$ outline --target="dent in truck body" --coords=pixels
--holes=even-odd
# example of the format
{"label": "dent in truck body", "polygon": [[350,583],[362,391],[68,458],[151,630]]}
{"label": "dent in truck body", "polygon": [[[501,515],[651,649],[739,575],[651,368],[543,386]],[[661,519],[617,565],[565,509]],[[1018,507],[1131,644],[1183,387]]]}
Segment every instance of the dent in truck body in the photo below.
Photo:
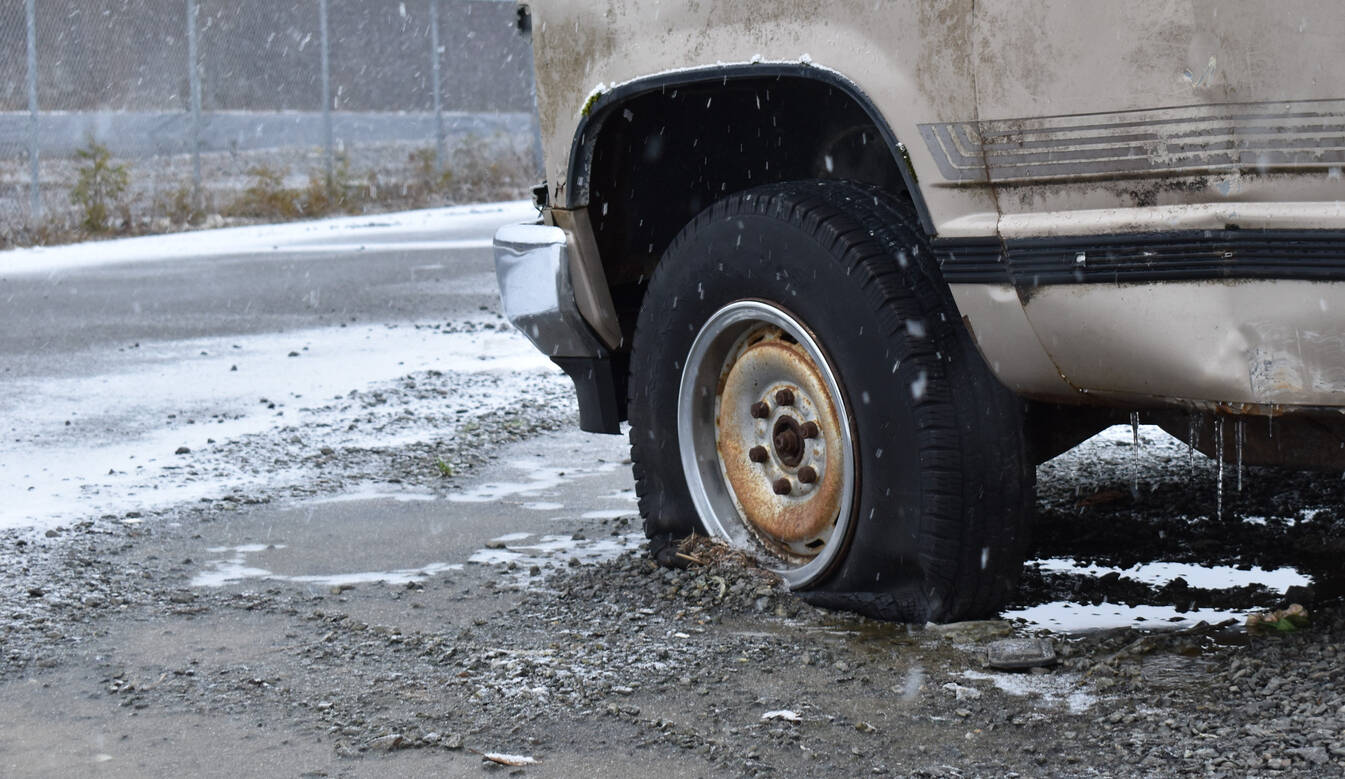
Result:
{"label": "dent in truck body", "polygon": [[1237,280],[1143,284],[1076,284],[1041,286],[1027,303],[1027,315],[1047,351],[1070,383],[1114,405],[1145,406],[1164,400],[1206,407],[1241,403],[1240,413],[1281,413],[1295,407],[1311,408],[1339,406],[1345,401],[1345,340],[1340,323],[1345,307],[1345,284],[1287,280],[1271,281]]}
{"label": "dent in truck body", "polygon": [[[1239,5],[1235,13],[1213,0],[1136,0],[1126,4],[1045,0],[965,0],[957,2],[756,2],[711,4],[620,0],[598,5],[579,0],[533,2],[541,119],[554,204],[578,210],[587,207],[585,159],[570,152],[592,140],[580,126],[593,83],[630,83],[653,74],[741,60],[750,52],[775,61],[811,60],[854,84],[909,152],[908,185],[922,197],[932,236],[1003,241],[1010,255],[1015,241],[1054,237],[1063,258],[1097,259],[1093,237],[1100,233],[1162,236],[1183,230],[1345,230],[1338,124],[1345,123],[1345,60],[1333,55],[1345,42],[1345,18],[1326,0]],[[1010,276],[1003,262],[993,278],[977,279],[964,263],[943,269],[982,352],[1001,380],[1029,397],[1139,405],[1170,404],[1227,411],[1230,402],[1250,412],[1332,407],[1345,384],[1335,314],[1323,313],[1304,328],[1296,305],[1324,301],[1332,313],[1345,303],[1335,285],[1233,272],[1179,283],[1066,278],[1057,286]],[[965,158],[956,177],[946,178],[954,147]],[[1305,23],[1315,43],[1300,46]],[[1187,312],[1182,324],[1171,324],[1173,312]],[[607,94],[590,106],[600,114]]]}

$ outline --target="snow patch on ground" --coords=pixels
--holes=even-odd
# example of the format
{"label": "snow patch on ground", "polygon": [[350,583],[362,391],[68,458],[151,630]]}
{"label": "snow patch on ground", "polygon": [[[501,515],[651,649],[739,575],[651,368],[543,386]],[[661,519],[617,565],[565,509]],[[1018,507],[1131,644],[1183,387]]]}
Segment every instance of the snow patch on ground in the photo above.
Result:
{"label": "snow patch on ground", "polygon": [[[573,558],[582,564],[591,564],[614,559],[625,552],[637,549],[646,541],[643,533],[631,533],[592,539],[567,535],[543,535],[535,542],[526,544],[518,543],[521,539],[515,540],[503,548],[487,548],[478,550],[470,556],[468,563],[491,565],[506,565],[513,564],[521,568],[567,562]],[[526,539],[531,534],[521,534]]]}
{"label": "snow patch on ground", "polygon": [[1083,566],[1071,559],[1054,558],[1032,561],[1030,565],[1038,565],[1043,572],[1070,573],[1099,577],[1115,572],[1133,580],[1161,587],[1178,578],[1182,578],[1192,587],[1204,589],[1221,589],[1260,585],[1282,593],[1295,586],[1306,586],[1312,582],[1310,578],[1289,567],[1272,570],[1256,567],[1245,570],[1229,566],[1211,566],[1166,562],[1144,563],[1127,569],[1094,565]]}
{"label": "snow patch on ground", "polygon": [[306,584],[321,587],[344,587],[369,583],[382,583],[392,585],[402,585],[432,577],[447,571],[462,569],[462,565],[437,562],[415,568],[390,571],[357,572],[314,575],[284,575],[246,564],[248,555],[271,549],[284,549],[283,545],[250,544],[233,547],[213,547],[206,550],[213,554],[232,553],[228,558],[207,561],[205,569],[192,578],[191,587],[219,587],[252,579],[259,579]]}
{"label": "snow patch on ground", "polygon": [[262,474],[231,470],[227,461],[207,470],[202,461],[232,443],[301,426],[288,435],[313,448],[392,447],[431,438],[437,431],[426,425],[361,425],[381,408],[368,399],[349,400],[352,392],[370,392],[378,399],[380,385],[420,371],[440,371],[454,390],[414,397],[399,412],[414,421],[420,415],[467,419],[507,407],[540,388],[559,393],[565,388],[564,374],[520,336],[489,321],[471,326],[470,332],[449,332],[411,325],[328,328],[287,333],[141,344],[88,377],[15,379],[0,402],[0,414],[11,430],[0,442],[0,527],[49,526],[77,517],[145,510],[217,496],[244,486],[302,479],[299,469],[281,461]]}
{"label": "snow patch on ground", "polygon": [[1077,633],[1127,627],[1142,629],[1178,629],[1190,627],[1200,622],[1215,624],[1231,619],[1244,622],[1249,611],[1231,611],[1203,608],[1181,612],[1170,606],[1103,604],[1095,605],[1062,601],[1056,601],[1003,612],[1002,619],[1024,622],[1029,629],[1045,629],[1059,633]]}
{"label": "snow patch on ground", "polygon": [[1087,711],[1098,702],[1097,696],[1081,688],[1081,678],[1079,674],[1059,673],[1040,675],[1017,673],[989,673],[969,670],[961,673],[962,678],[991,682],[998,689],[1010,695],[1037,698],[1047,705],[1066,708],[1070,713],[1081,713]]}
{"label": "snow patch on ground", "polygon": [[479,236],[502,222],[529,221],[538,216],[535,207],[526,200],[381,214],[376,216],[355,216],[289,223],[226,228],[45,247],[24,248],[0,252],[0,276],[10,277],[116,264],[150,262],[187,257],[209,257],[319,251],[324,253],[361,251],[372,244],[395,243],[399,250],[446,250],[454,248],[489,247],[490,241]]}

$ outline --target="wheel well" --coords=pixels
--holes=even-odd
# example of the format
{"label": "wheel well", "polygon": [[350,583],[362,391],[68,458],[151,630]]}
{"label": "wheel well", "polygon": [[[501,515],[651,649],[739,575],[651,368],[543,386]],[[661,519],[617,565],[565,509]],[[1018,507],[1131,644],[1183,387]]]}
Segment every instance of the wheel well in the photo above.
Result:
{"label": "wheel well", "polygon": [[906,162],[897,156],[890,133],[856,95],[836,82],[780,74],[713,78],[688,83],[665,84],[601,106],[595,125],[588,171],[572,171],[587,188],[587,209],[625,339],[628,344],[648,278],[668,244],[697,213],[725,196],[757,185],[803,179],[844,179],[875,185],[894,193],[908,193]]}

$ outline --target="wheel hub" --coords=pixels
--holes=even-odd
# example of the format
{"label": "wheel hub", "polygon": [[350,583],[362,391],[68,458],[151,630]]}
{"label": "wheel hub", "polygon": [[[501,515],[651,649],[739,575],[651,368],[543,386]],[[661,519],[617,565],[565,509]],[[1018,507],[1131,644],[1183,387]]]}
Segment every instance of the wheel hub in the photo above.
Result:
{"label": "wheel hub", "polygon": [[775,424],[772,440],[776,456],[785,466],[792,467],[798,466],[804,455],[802,430],[798,422],[792,416],[782,416]]}
{"label": "wheel hub", "polygon": [[723,471],[747,523],[760,540],[781,556],[803,558],[815,555],[835,524],[841,497],[841,468],[827,461],[841,446],[840,425],[834,405],[818,366],[802,346],[788,338],[778,327],[763,326],[749,333],[727,367],[719,399],[716,444]]}
{"label": "wheel hub", "polygon": [[678,395],[678,445],[690,497],[707,531],[736,547],[762,554],[762,561],[792,587],[803,587],[826,575],[843,554],[853,519],[857,458],[841,384],[812,333],[788,311],[764,300],[741,300],[726,305],[709,317],[692,343],[682,373]]}

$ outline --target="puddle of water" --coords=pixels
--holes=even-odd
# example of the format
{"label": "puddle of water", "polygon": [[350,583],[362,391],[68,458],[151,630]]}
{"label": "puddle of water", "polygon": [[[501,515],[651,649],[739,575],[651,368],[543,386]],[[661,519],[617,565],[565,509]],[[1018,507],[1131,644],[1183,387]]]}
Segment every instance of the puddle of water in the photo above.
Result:
{"label": "puddle of water", "polygon": [[250,544],[232,547],[212,547],[205,550],[213,554],[233,553],[228,559],[208,561],[206,569],[197,574],[191,581],[191,587],[218,587],[250,579],[261,579],[331,587],[381,582],[390,585],[404,585],[410,582],[422,580],[447,571],[462,569],[463,565],[438,562],[415,568],[390,571],[358,572],[314,575],[282,575],[268,570],[247,565],[246,555],[270,549],[284,549],[283,545]]}
{"label": "puddle of water", "polygon": [[1180,613],[1174,607],[1145,605],[1131,606],[1104,603],[1097,606],[1061,601],[1005,611],[1002,616],[1006,620],[1023,620],[1029,628],[1046,629],[1061,633],[1078,633],[1126,627],[1165,630],[1191,627],[1201,621],[1214,624],[1230,619],[1245,621],[1248,611],[1228,611],[1203,608]]}
{"label": "puddle of water", "polygon": [[1000,690],[1010,695],[1034,697],[1049,705],[1066,707],[1070,713],[1083,713],[1099,701],[1097,696],[1080,688],[1081,675],[1068,673],[1055,673],[1039,675],[1016,673],[991,673],[968,670],[961,673],[962,678],[991,682]]}
{"label": "puddle of water", "polygon": [[637,497],[633,489],[625,488],[606,495],[598,496],[598,500],[613,500],[629,502],[633,504],[637,503]]}
{"label": "puddle of water", "polygon": [[1177,655],[1159,654],[1146,657],[1142,660],[1141,671],[1142,677],[1148,682],[1162,686],[1175,687],[1200,683],[1206,681],[1215,667],[1214,662],[1200,658]]}
{"label": "puddle of water", "polygon": [[599,510],[594,510],[586,512],[581,515],[581,519],[613,519],[632,516],[632,509],[625,509]]}
{"label": "puddle of water", "polygon": [[554,489],[575,479],[612,471],[620,466],[614,463],[602,463],[589,467],[559,466],[541,466],[526,460],[515,460],[509,464],[523,473],[523,481],[501,481],[489,482],[476,487],[448,495],[447,500],[454,502],[478,503],[493,502],[509,496],[532,496]]}
{"label": "puddle of water", "polygon": [[297,505],[306,506],[313,506],[347,502],[392,500],[398,502],[411,502],[434,501],[437,496],[427,493],[379,490],[373,487],[367,487],[340,494],[309,499],[302,501]]}
{"label": "puddle of water", "polygon": [[1312,580],[1291,567],[1272,570],[1256,567],[1244,570],[1228,566],[1202,566],[1191,564],[1164,562],[1145,563],[1126,569],[1094,565],[1083,566],[1069,558],[1051,558],[1032,561],[1044,572],[1072,573],[1098,577],[1115,572],[1131,579],[1160,587],[1178,578],[1184,579],[1190,586],[1205,589],[1223,589],[1259,584],[1281,593],[1294,586],[1307,586]]}

